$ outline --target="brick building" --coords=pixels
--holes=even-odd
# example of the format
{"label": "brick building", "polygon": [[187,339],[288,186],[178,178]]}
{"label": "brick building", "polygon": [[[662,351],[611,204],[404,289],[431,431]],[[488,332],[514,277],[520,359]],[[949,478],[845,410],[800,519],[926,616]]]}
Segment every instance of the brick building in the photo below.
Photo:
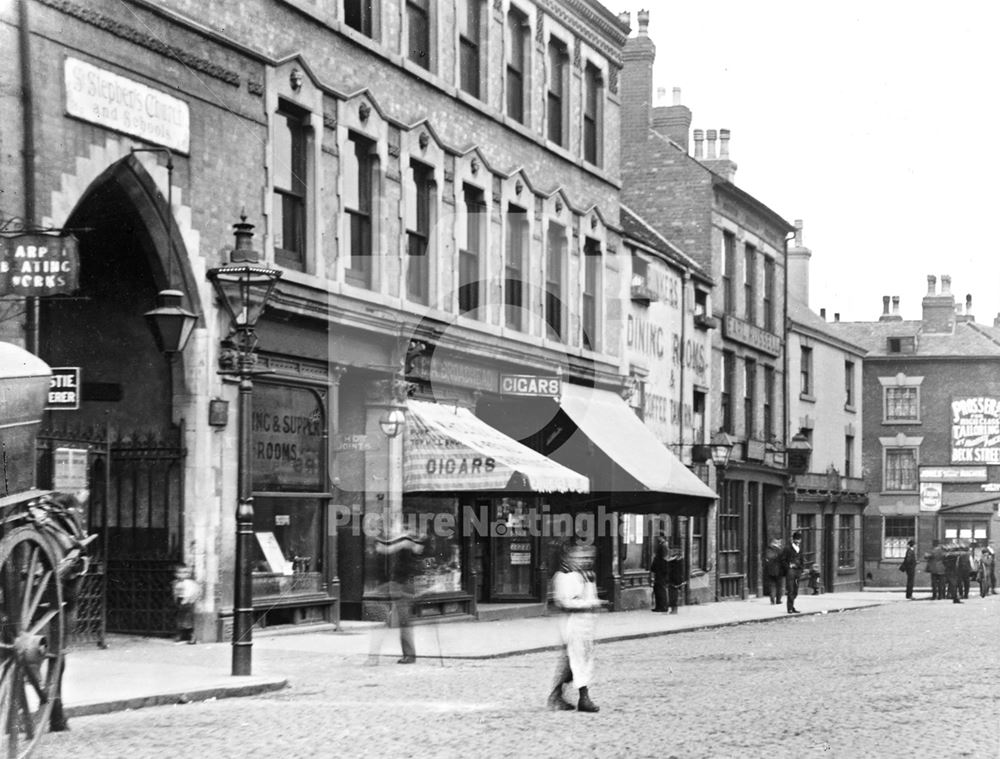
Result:
{"label": "brick building", "polygon": [[857,590],[863,587],[862,534],[862,512],[867,501],[862,469],[861,439],[864,419],[861,398],[862,366],[865,350],[839,336],[836,327],[827,323],[825,308],[818,315],[809,308],[809,264],[812,252],[802,242],[802,221],[796,220],[794,244],[788,249],[788,306],[787,339],[789,389],[788,394],[790,428],[811,450],[809,470],[791,476],[788,493],[789,528],[803,532],[802,548],[806,565],[816,567],[824,591]]}
{"label": "brick building", "polygon": [[933,540],[960,540],[979,544],[996,539],[1000,523],[1000,328],[978,324],[973,317],[971,296],[956,304],[949,276],[928,278],[928,289],[922,300],[922,319],[905,321],[899,314],[899,296],[883,297],[883,312],[877,321],[831,323],[832,332],[866,349],[862,375],[863,432],[862,436],[863,472],[870,498],[864,517],[864,562],[866,583],[877,586],[900,585],[899,567],[909,539],[916,539],[918,557],[929,551]]}
{"label": "brick building", "polygon": [[623,54],[622,91],[622,202],[693,259],[717,283],[705,313],[717,319],[721,328],[712,330],[711,390],[706,413],[709,432],[725,431],[735,443],[730,461],[718,483],[717,541],[712,550],[716,598],[740,598],[762,593],[761,559],[767,534],[782,534],[785,528],[784,489],[787,483],[785,460],[786,427],[785,302],[786,236],[793,229],[787,221],[732,181],[737,167],[729,156],[729,130],[694,130],[693,152],[689,151],[692,117],[675,90],[674,105],[653,105],[652,69],[656,50],[648,34],[649,12],[638,12],[638,34],[629,38]]}
{"label": "brick building", "polygon": [[[198,625],[200,638],[226,637],[232,611],[238,388],[217,373],[229,324],[213,295],[205,272],[226,262],[233,222],[253,225],[255,248],[283,276],[257,329],[260,376],[254,384],[251,441],[254,477],[254,608],[260,625],[362,616],[379,601],[386,564],[367,525],[376,521],[384,532],[449,520],[459,528],[431,536],[422,579],[426,614],[474,612],[517,601],[544,611],[551,550],[563,535],[509,536],[535,513],[616,518],[618,502],[649,503],[653,487],[668,487],[672,498],[708,503],[714,495],[681,465],[671,484],[621,466],[622,362],[627,276],[619,224],[619,72],[627,28],[595,0],[463,0],[457,3],[260,0],[233,5],[190,2],[23,0],[0,19],[8,50],[2,76],[23,86],[4,90],[1,179],[5,231],[44,230],[79,238],[80,290],[73,297],[20,300],[1,324],[6,338],[25,343],[51,365],[81,368],[82,397],[79,409],[50,413],[47,444],[91,450],[91,527],[105,538],[111,586],[123,588],[113,627],[145,632],[169,630],[169,567],[178,560],[190,564],[204,587]],[[184,351],[168,360],[159,352],[142,316],[168,288],[199,318]],[[604,593],[616,595],[615,539],[606,535],[599,566]],[[467,513],[508,533],[466,528]],[[390,438],[392,411],[404,411],[403,433]],[[114,449],[112,476],[106,481],[100,451]],[[466,445],[470,435],[488,448],[485,454]]]}

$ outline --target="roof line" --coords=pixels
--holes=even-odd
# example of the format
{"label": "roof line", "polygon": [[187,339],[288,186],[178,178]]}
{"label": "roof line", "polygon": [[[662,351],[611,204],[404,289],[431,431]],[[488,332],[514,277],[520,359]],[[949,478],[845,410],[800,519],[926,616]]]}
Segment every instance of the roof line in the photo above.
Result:
{"label": "roof line", "polygon": [[687,262],[688,265],[702,273],[707,273],[698,263],[665,237],[657,230],[653,227],[639,214],[624,203],[620,203],[620,207],[633,216],[639,223],[673,252]]}

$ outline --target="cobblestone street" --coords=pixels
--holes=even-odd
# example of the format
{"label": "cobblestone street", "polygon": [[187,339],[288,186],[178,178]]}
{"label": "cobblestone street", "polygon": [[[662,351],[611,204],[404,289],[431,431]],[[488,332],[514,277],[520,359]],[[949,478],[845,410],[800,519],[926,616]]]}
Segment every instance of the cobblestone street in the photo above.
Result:
{"label": "cobblestone street", "polygon": [[291,687],[269,695],[156,708],[73,719],[71,732],[45,736],[36,757],[153,758],[398,756],[613,757],[995,757],[1000,755],[1000,655],[995,644],[1000,623],[1000,595],[985,599],[971,598],[962,605],[922,601],[656,637],[601,645],[593,698],[601,707],[600,714],[551,713],[543,709],[555,659],[550,652],[474,662],[422,657],[415,666],[398,666],[387,656],[379,667],[363,667],[363,657],[319,658],[308,652],[256,653],[255,668],[286,673]]}

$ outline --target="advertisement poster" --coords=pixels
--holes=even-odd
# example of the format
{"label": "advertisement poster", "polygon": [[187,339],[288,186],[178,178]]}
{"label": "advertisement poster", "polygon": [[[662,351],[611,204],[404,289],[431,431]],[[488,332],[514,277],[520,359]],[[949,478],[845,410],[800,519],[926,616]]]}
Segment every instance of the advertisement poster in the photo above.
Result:
{"label": "advertisement poster", "polygon": [[952,400],[951,449],[951,463],[973,463],[1000,464],[1000,399],[987,397],[970,397]]}

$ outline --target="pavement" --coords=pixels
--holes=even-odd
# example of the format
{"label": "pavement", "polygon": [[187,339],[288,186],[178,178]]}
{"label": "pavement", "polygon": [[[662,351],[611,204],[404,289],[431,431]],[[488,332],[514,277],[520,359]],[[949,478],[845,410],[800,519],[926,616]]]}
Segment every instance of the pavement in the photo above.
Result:
{"label": "pavement", "polygon": [[[393,664],[399,656],[398,632],[373,623],[344,621],[338,630],[331,625],[293,626],[284,630],[254,631],[252,676],[231,676],[231,644],[225,643],[186,645],[163,639],[109,635],[106,648],[78,646],[67,651],[62,698],[68,717],[80,716],[213,699],[256,695],[285,688],[289,680],[281,671],[281,652],[294,651],[341,658],[348,663],[366,664],[372,651],[380,651],[379,663]],[[659,636],[695,630],[761,622],[791,620],[813,614],[826,614],[905,601],[903,592],[883,590],[798,596],[799,615],[787,615],[784,604],[772,605],[767,597],[680,607],[678,615],[657,613],[644,610],[600,614],[597,638],[601,643]],[[491,659],[559,648],[558,615],[493,621],[453,621],[437,624],[418,624],[413,629],[419,664],[446,659]],[[917,598],[930,598],[927,593],[917,593]]]}

